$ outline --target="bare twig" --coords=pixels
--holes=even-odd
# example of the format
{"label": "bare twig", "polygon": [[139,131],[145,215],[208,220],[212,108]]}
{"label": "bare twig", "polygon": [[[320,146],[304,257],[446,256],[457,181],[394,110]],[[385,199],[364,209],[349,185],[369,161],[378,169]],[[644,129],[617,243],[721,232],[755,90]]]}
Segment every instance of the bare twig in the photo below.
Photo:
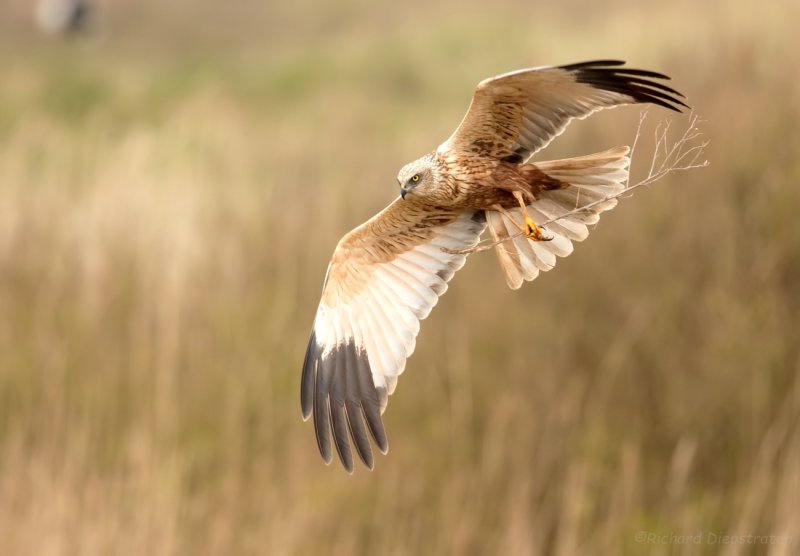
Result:
{"label": "bare twig", "polygon": [[[698,126],[702,122],[697,115],[691,113],[689,124],[679,139],[670,144],[668,134],[672,122],[659,122],[654,132],[654,151],[647,175],[630,186],[630,174],[625,183],[625,188],[621,191],[567,211],[538,225],[544,226],[570,216],[591,211],[595,207],[613,199],[629,195],[637,188],[655,183],[670,174],[708,166],[708,160],[702,158],[709,141],[701,138],[702,134]],[[492,249],[498,245],[521,236],[522,231],[502,238],[484,242],[468,249],[459,250],[441,249],[452,254],[469,254]],[[637,146],[647,114],[646,110],[641,113],[629,156],[632,157]]]}
{"label": "bare twig", "polygon": [[[649,111],[645,109],[640,112],[636,133],[629,152],[629,157],[632,161],[636,151],[643,124],[646,119]],[[625,182],[626,190],[630,184],[630,174],[629,172]]]}

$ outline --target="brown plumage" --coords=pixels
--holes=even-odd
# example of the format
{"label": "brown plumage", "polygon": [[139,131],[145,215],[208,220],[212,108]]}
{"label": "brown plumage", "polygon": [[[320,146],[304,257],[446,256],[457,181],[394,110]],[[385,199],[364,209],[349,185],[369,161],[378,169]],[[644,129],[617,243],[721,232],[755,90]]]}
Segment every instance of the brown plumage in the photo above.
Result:
{"label": "brown plumage", "polygon": [[[380,417],[414,347],[419,327],[483,233],[488,227],[509,287],[516,288],[554,266],[557,258],[571,254],[574,241],[583,241],[601,212],[614,207],[627,179],[628,147],[566,160],[532,163],[526,161],[562,132],[572,118],[583,118],[598,110],[632,103],[652,103],[677,111],[684,105],[680,93],[656,80],[669,78],[654,72],[624,68],[620,61],[597,61],[563,66],[519,70],[480,82],[467,112],[454,134],[436,150],[403,167],[398,176],[402,196],[377,215],[343,237],[336,248],[327,273],[303,367],[300,402],[304,419],[313,415],[318,447],[326,463],[332,460],[331,440],[344,466],[350,473],[353,468],[350,439],[363,463],[371,469],[374,462],[369,437],[384,454],[389,446]],[[550,222],[542,233],[534,222]]]}

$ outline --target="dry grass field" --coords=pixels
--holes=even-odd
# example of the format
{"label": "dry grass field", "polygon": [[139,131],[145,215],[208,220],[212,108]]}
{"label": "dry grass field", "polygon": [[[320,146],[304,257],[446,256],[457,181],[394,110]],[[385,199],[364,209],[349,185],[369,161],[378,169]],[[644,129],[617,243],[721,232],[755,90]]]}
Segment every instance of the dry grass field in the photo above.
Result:
{"label": "dry grass field", "polygon": [[[277,3],[101,0],[94,30],[86,38],[44,39],[31,27],[29,1],[5,0],[0,12],[0,555],[508,554],[555,555],[794,555],[800,552],[800,52],[797,2],[641,2],[569,0],[536,8],[520,0],[399,3],[383,8],[366,1]],[[322,465],[311,426],[299,417],[300,368],[327,261],[339,237],[395,198],[398,167],[438,145],[460,120],[475,84],[483,77],[521,67],[614,57],[670,74],[704,121],[710,167],[674,175],[622,202],[559,267],[516,292],[508,291],[493,253],[474,255],[429,318],[385,416],[391,449],[372,472]],[[582,154],[632,142],[640,110],[629,106],[574,124],[541,158]],[[677,130],[688,120],[652,108],[633,171],[640,176],[649,164],[655,122],[669,116]]]}

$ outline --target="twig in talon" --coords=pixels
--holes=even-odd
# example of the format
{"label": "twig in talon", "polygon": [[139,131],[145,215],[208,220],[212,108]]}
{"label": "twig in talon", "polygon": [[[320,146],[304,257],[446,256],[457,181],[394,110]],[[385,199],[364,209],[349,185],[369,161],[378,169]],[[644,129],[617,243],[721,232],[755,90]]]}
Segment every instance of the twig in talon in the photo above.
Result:
{"label": "twig in talon", "polygon": [[461,249],[456,250],[444,247],[440,247],[440,250],[445,253],[453,255],[467,255],[472,254],[479,251],[477,245],[476,247]]}
{"label": "twig in talon", "polygon": [[459,250],[454,250],[444,247],[440,248],[443,252],[456,255],[467,255],[487,251],[492,249],[499,245],[512,240],[523,235],[521,231],[519,233],[512,235],[483,244],[484,245],[479,244],[473,247]]}
{"label": "twig in talon", "polygon": [[[646,109],[640,112],[639,119],[635,136],[628,155],[631,162],[634,158],[634,154],[635,154],[644,121],[646,120],[648,114],[648,110]],[[630,171],[625,182],[625,189],[628,189],[630,184]]]}
{"label": "twig in talon", "polygon": [[[544,226],[570,216],[588,211],[602,203],[628,195],[635,189],[655,182],[671,173],[709,166],[708,161],[696,162],[709,144],[708,140],[689,147],[688,144],[702,135],[696,126],[700,120],[694,113],[687,128],[679,139],[670,147],[667,136],[668,124],[659,123],[654,134],[656,144],[647,176],[633,185],[628,185],[630,176],[626,184],[626,188],[618,193],[607,196],[549,219],[539,225]],[[641,125],[647,114],[643,114],[640,118],[640,123],[632,145],[636,146],[641,132]]]}

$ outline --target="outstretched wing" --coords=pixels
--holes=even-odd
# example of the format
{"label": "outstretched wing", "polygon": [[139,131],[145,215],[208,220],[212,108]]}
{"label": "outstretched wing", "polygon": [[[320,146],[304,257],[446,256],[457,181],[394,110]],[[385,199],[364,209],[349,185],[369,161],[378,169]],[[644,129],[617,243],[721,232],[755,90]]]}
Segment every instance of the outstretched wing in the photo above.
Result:
{"label": "outstretched wing", "polygon": [[600,109],[635,103],[652,103],[677,111],[682,107],[688,107],[680,98],[683,94],[655,80],[670,78],[657,72],[619,67],[626,62],[612,60],[579,63],[570,65],[519,70],[484,80],[477,86],[470,106],[458,129],[438,150],[472,153],[513,162],[523,162],[561,133],[573,118],[584,118]]}
{"label": "outstretched wing", "polygon": [[329,267],[304,362],[301,387],[301,406],[304,420],[313,413],[315,431],[320,452],[327,464],[332,458],[330,432],[342,464],[351,473],[353,468],[350,439],[354,442],[356,451],[366,467],[373,468],[373,460],[368,431],[381,453],[387,453],[388,445],[381,417],[407,359],[413,353],[421,319],[426,318],[456,271],[465,263],[466,255],[446,252],[466,249],[475,246],[486,225],[484,212],[436,209],[408,200],[398,199],[383,211],[345,236],[338,244]]}

